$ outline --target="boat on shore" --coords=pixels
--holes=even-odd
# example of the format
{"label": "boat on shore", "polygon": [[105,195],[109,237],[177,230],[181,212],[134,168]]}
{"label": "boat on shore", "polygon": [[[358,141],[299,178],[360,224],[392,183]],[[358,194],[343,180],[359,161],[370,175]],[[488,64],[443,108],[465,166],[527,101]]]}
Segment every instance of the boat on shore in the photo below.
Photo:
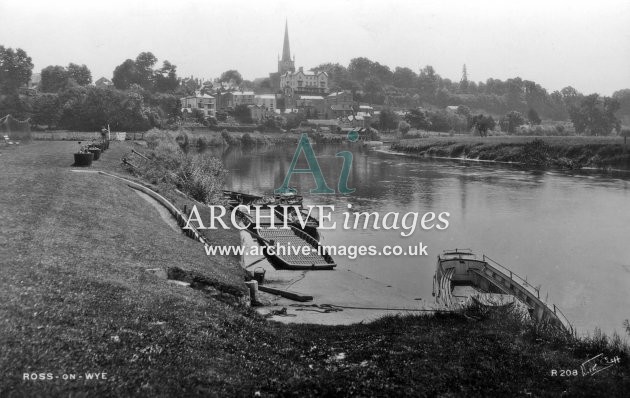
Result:
{"label": "boat on shore", "polygon": [[279,269],[308,271],[323,270],[332,270],[336,265],[335,261],[316,239],[302,230],[292,225],[288,225],[289,229],[281,228],[276,224],[273,228],[267,223],[256,224],[252,217],[242,212],[236,211],[242,223],[247,226],[246,231],[253,237],[257,244],[263,247],[265,256],[274,268]]}
{"label": "boat on shore", "polygon": [[303,231],[318,241],[320,240],[320,235],[318,231],[319,223],[315,218],[311,217],[303,207],[303,196],[294,193],[280,194],[265,196],[225,190],[223,192],[229,206],[233,208],[239,205],[254,206],[258,206],[262,209],[269,209],[273,204],[275,207],[275,216],[279,223],[283,223],[287,217],[287,224]]}
{"label": "boat on shore", "polygon": [[456,249],[446,251],[438,256],[436,270],[433,281],[433,294],[437,303],[446,307],[452,307],[458,304],[453,292],[457,287],[466,287],[460,290],[471,299],[486,305],[497,305],[506,304],[502,297],[512,297],[524,305],[532,318],[538,321],[547,321],[575,334],[574,328],[566,317],[555,304],[550,304],[540,298],[540,289],[502,265],[485,255],[479,258],[469,249]]}

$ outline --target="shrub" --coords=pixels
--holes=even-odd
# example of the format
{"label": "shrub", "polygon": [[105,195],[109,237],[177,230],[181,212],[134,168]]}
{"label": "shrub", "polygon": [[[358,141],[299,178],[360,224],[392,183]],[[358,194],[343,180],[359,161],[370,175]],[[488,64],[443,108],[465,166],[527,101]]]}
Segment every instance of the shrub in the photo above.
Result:
{"label": "shrub", "polygon": [[255,141],[249,133],[245,133],[241,138],[241,144],[245,147],[250,147],[255,145],[256,143]]}
{"label": "shrub", "polygon": [[220,160],[205,153],[194,155],[186,155],[181,158],[182,161],[176,173],[176,184],[179,189],[193,198],[204,203],[217,203],[220,199],[222,195],[222,189],[226,172],[223,164]]}
{"label": "shrub", "polygon": [[537,166],[545,166],[549,164],[549,158],[550,146],[541,139],[537,138],[532,141],[525,144],[521,153],[521,161],[524,163]]}
{"label": "shrub", "polygon": [[[205,153],[192,155],[184,152],[181,147],[175,140],[171,134],[163,134],[163,139],[157,138],[152,141],[153,148],[146,154],[149,160],[142,163],[134,171],[148,181],[154,184],[165,184],[179,189],[196,200],[206,203],[218,203],[222,195],[222,189],[226,172],[225,168],[220,160]],[[188,134],[179,132],[178,138]]]}

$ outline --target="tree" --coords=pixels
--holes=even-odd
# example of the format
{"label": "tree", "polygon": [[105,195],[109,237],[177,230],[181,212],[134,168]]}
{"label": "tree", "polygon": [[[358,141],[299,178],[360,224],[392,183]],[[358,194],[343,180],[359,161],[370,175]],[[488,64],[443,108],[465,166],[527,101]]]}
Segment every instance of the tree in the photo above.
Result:
{"label": "tree", "polygon": [[168,92],[172,92],[178,88],[179,82],[176,71],[176,66],[165,60],[161,68],[155,72],[155,91],[164,93]]}
{"label": "tree", "polygon": [[435,111],[429,113],[429,116],[431,124],[431,130],[441,132],[457,131],[461,131],[466,130],[468,125],[468,121],[466,117],[455,112],[452,112],[448,110],[443,109]]}
{"label": "tree", "polygon": [[415,85],[418,78],[417,74],[409,68],[403,67],[396,67],[393,73],[393,85],[400,88],[413,88]]}
{"label": "tree", "polygon": [[354,58],[351,60],[347,70],[351,78],[357,81],[362,82],[371,75],[372,69],[374,62],[364,57],[360,57],[358,58]]}
{"label": "tree", "polygon": [[130,87],[130,85],[137,82],[137,74],[135,62],[130,59],[126,59],[122,64],[117,66],[114,71],[112,81],[117,89],[124,90]]}
{"label": "tree", "polygon": [[528,112],[528,118],[531,124],[536,125],[540,125],[541,123],[541,119],[535,109],[531,108],[530,108]]}
{"label": "tree", "polygon": [[48,93],[44,93],[36,96],[33,102],[33,123],[40,124],[51,126],[56,124],[59,117],[59,109],[60,107],[58,94]]}
{"label": "tree", "polygon": [[19,48],[15,50],[0,45],[0,92],[5,93],[16,93],[19,88],[20,87],[27,84],[30,80],[33,66],[32,61],[25,51]]}
{"label": "tree", "polygon": [[64,67],[59,65],[55,66],[48,66],[41,71],[41,75],[40,90],[46,93],[56,93],[62,90],[67,88],[68,84],[68,73]]}
{"label": "tree", "polygon": [[135,63],[136,79],[135,83],[148,90],[152,90],[154,86],[154,74],[153,67],[157,61],[157,58],[150,52],[141,52],[136,58]]}
{"label": "tree", "polygon": [[438,89],[440,77],[435,72],[434,68],[430,65],[426,65],[420,72],[418,79],[418,88],[422,97],[426,100],[431,101],[433,100]]}
{"label": "tree", "polygon": [[86,65],[78,65],[71,62],[68,67],[58,66],[49,66],[41,70],[40,92],[56,93],[65,89],[73,85],[86,86],[90,84],[92,80],[91,73]]}
{"label": "tree", "polygon": [[341,81],[348,81],[349,77],[348,70],[343,66],[338,63],[324,63],[312,69],[313,71],[318,72],[322,71],[327,73],[328,77],[329,87],[334,90],[341,88]]}
{"label": "tree", "polygon": [[404,121],[400,121],[398,125],[398,129],[403,136],[407,134],[409,131],[411,126],[406,122]]}
{"label": "tree", "polygon": [[511,111],[504,116],[500,119],[499,124],[502,130],[508,132],[509,134],[513,134],[516,132],[516,128],[521,125],[525,123],[525,119],[521,113],[517,111]]}
{"label": "tree", "polygon": [[524,91],[522,78],[518,77],[516,78],[507,80],[507,85],[506,102],[508,109],[512,110],[523,111],[526,107],[524,100]]}
{"label": "tree", "polygon": [[464,105],[461,105],[457,107],[456,113],[463,116],[468,119],[471,118],[472,113],[469,107]]}
{"label": "tree", "polygon": [[205,115],[203,111],[199,109],[195,108],[196,109],[192,109],[191,116],[194,121],[201,124],[204,124],[205,120]]}
{"label": "tree", "polygon": [[230,83],[233,85],[237,86],[241,84],[243,80],[242,75],[236,70],[229,70],[222,73],[219,82],[223,82]]}
{"label": "tree", "polygon": [[382,94],[383,89],[383,85],[381,81],[377,78],[371,76],[366,79],[363,85],[365,93],[367,96],[366,100],[371,103],[383,104],[384,97]]}
{"label": "tree", "polygon": [[250,124],[252,123],[251,111],[247,105],[241,104],[242,105],[237,105],[234,109],[233,114],[234,118],[241,123]]}
{"label": "tree", "polygon": [[481,137],[487,136],[489,130],[493,130],[496,124],[494,120],[491,116],[486,116],[482,114],[478,114],[472,118],[472,122],[473,126],[479,133]]}
{"label": "tree", "polygon": [[630,89],[623,89],[617,91],[613,93],[612,97],[619,102],[619,109],[616,114],[622,119],[624,125],[630,125]]}
{"label": "tree", "polygon": [[404,117],[405,121],[410,124],[411,127],[418,129],[422,129],[427,130],[431,128],[431,123],[430,123],[428,115],[426,111],[419,109],[410,109]]}
{"label": "tree", "polygon": [[70,63],[67,68],[67,77],[74,80],[78,85],[85,86],[89,85],[92,81],[92,76],[90,71],[85,64],[79,65],[72,63]]}
{"label": "tree", "polygon": [[127,92],[91,86],[87,87],[72,87],[59,94],[60,112],[58,126],[65,129],[82,131],[99,130],[103,125],[110,124],[111,128],[119,130],[144,131],[151,127],[149,118],[150,110],[144,106],[143,96],[133,91]]}
{"label": "tree", "polygon": [[578,134],[585,133],[589,135],[607,135],[615,128],[620,131],[620,122],[615,115],[620,105],[616,99],[608,97],[601,98],[598,94],[592,94],[583,98],[578,106],[574,106],[570,107],[569,112],[570,118]]}
{"label": "tree", "polygon": [[379,118],[379,126],[381,131],[395,129],[397,126],[397,117],[395,113],[390,109],[386,108],[381,110]]}
{"label": "tree", "polygon": [[135,60],[127,59],[122,64],[117,66],[114,71],[112,80],[115,87],[121,90],[126,90],[135,84],[151,92],[172,92],[178,88],[179,82],[176,73],[176,66],[165,60],[161,69],[155,70],[153,68],[158,59],[150,52],[142,52],[137,56]]}
{"label": "tree", "polygon": [[372,65],[370,72],[371,75],[376,78],[384,84],[392,84],[392,80],[393,74],[388,66],[382,65],[375,61]]}

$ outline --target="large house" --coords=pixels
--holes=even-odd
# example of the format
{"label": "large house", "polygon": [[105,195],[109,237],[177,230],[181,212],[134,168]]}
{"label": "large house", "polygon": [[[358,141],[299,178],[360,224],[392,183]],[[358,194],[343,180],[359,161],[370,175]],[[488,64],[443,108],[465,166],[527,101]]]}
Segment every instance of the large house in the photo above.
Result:
{"label": "large house", "polygon": [[320,95],[328,92],[328,75],[324,72],[317,72],[305,73],[301,66],[297,72],[287,72],[281,76],[280,85],[281,83],[281,89],[286,93],[288,90],[292,94],[303,94]]}
{"label": "large house", "polygon": [[243,91],[239,92],[235,91],[231,93],[231,99],[228,100],[229,106],[233,108],[239,105],[246,105],[246,106],[255,104],[255,95],[253,91]]}
{"label": "large house", "polygon": [[193,109],[197,109],[203,112],[205,117],[216,117],[216,102],[215,97],[207,94],[202,94],[198,92],[194,95],[180,98],[182,108],[182,112],[192,113]]}
{"label": "large house", "polygon": [[355,111],[354,106],[355,105],[353,97],[352,92],[348,91],[339,91],[341,92],[330,93],[325,99],[325,111],[324,116],[329,119],[336,118],[345,117],[349,115],[353,115]]}
{"label": "large house", "polygon": [[[309,101],[313,99],[304,97],[325,96],[328,92],[328,76],[326,72],[306,71],[301,67],[296,71],[295,62],[295,57],[291,58],[288,29],[288,24],[285,22],[285,27],[282,57],[278,59],[278,71],[269,75],[271,88],[280,95],[276,100],[276,107],[279,105],[282,109],[289,108],[297,108],[305,106],[305,101]],[[318,106],[318,112],[323,114],[324,108]]]}
{"label": "large house", "polygon": [[277,108],[277,102],[275,94],[262,94],[260,95],[255,95],[254,99],[255,105],[266,109],[274,113]]}
{"label": "large house", "polygon": [[324,117],[326,108],[325,105],[325,100],[323,96],[304,95],[300,95],[295,100],[295,108],[301,111],[305,114],[307,118],[317,118]]}

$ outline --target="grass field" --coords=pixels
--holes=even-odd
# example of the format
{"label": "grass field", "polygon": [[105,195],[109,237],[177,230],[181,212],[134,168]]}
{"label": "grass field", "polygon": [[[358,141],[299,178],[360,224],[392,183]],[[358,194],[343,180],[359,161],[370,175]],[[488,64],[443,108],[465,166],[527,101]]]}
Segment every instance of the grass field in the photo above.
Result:
{"label": "grass field", "polygon": [[[236,299],[243,290],[243,274],[234,258],[207,258],[200,244],[172,231],[152,207],[120,181],[99,175],[71,172],[72,154],[77,145],[71,142],[37,142],[16,147],[0,148],[0,342],[0,397],[42,396],[253,396],[257,391],[263,396],[523,396],[626,396],[630,388],[630,368],[626,351],[600,337],[577,341],[563,335],[540,330],[508,311],[470,308],[465,314],[384,318],[376,323],[337,327],[277,324],[263,319]],[[150,268],[168,269],[174,267],[194,272],[232,293],[221,294],[174,285],[146,271]],[[552,369],[578,369],[583,361],[601,353],[620,357],[622,363],[591,377],[551,377]],[[129,151],[131,143],[115,143],[92,168],[121,173],[120,158]],[[87,372],[107,372],[107,380],[23,380],[23,373],[80,374]],[[230,242],[238,236],[230,232],[208,235],[217,242]]]}

